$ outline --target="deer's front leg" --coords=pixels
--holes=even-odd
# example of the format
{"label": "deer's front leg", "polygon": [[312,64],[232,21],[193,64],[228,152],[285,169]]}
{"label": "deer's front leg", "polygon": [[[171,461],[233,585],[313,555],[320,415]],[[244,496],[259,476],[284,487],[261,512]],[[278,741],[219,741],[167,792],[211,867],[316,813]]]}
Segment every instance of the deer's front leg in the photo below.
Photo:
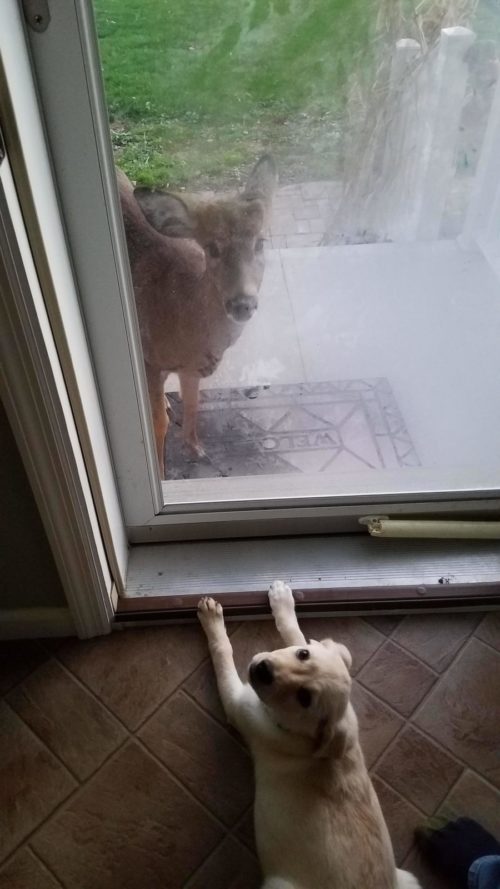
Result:
{"label": "deer's front leg", "polygon": [[291,588],[282,581],[276,581],[271,584],[269,591],[269,601],[278,632],[286,645],[307,645],[306,640],[300,628],[296,617],[294,600]]}
{"label": "deer's front leg", "polygon": [[210,597],[203,597],[198,604],[198,617],[206,635],[222,704],[227,717],[228,721],[238,727],[238,711],[242,703],[248,688],[241,681],[234,664],[232,647],[225,627],[222,606]]}
{"label": "deer's front leg", "polygon": [[198,439],[197,428],[197,419],[199,399],[199,393],[200,377],[196,375],[179,373],[179,377],[183,407],[183,439],[189,450],[197,457],[201,457],[205,456],[205,452]]}
{"label": "deer's front leg", "polygon": [[167,374],[155,367],[145,362],[146,377],[153,421],[155,441],[160,475],[161,480],[165,478],[165,461],[164,457],[166,436],[169,424],[169,418],[166,407],[164,390],[164,386]]}

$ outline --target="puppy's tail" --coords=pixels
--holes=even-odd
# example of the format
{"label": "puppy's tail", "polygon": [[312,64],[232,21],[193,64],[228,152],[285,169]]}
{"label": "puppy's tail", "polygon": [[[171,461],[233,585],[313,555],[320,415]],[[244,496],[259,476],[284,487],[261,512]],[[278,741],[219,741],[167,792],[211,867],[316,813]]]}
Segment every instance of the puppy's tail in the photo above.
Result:
{"label": "puppy's tail", "polygon": [[417,879],[410,873],[400,869],[396,869],[397,878],[396,889],[422,889]]}

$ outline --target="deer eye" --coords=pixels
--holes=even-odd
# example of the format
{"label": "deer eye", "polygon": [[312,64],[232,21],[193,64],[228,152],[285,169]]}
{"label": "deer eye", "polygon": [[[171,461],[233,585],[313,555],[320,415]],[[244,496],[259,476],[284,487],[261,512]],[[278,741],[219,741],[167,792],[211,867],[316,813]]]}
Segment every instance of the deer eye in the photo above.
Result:
{"label": "deer eye", "polygon": [[302,687],[298,689],[296,696],[299,703],[302,707],[307,708],[311,705],[312,699],[312,694],[306,687]]}
{"label": "deer eye", "polygon": [[308,649],[300,649],[296,651],[296,656],[299,660],[304,661],[310,658],[310,653]]}
{"label": "deer eye", "polygon": [[255,248],[255,252],[258,253],[262,252],[264,248],[265,239],[264,238],[260,238],[256,240]]}
{"label": "deer eye", "polygon": [[221,252],[218,246],[215,242],[209,242],[206,246],[206,250],[212,258],[216,259],[221,257]]}

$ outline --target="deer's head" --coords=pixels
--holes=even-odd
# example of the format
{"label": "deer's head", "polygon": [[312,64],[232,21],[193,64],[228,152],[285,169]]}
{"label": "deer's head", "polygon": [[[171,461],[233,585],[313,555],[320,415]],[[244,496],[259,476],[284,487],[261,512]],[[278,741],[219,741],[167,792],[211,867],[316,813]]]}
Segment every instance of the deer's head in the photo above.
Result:
{"label": "deer's head", "polygon": [[144,188],[136,188],[134,194],[147,220],[159,232],[170,237],[194,239],[205,251],[210,287],[221,302],[227,315],[238,323],[244,323],[252,316],[258,305],[258,294],[264,271],[264,233],[277,177],[274,163],[271,157],[266,155],[259,160],[250,175],[244,191],[235,197],[207,200]]}

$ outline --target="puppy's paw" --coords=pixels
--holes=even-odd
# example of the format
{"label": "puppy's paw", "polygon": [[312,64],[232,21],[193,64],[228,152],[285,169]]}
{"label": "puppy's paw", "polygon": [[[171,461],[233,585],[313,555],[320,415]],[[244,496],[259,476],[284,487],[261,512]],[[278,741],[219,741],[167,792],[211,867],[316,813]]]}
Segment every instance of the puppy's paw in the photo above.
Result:
{"label": "puppy's paw", "polygon": [[292,591],[290,586],[281,581],[277,580],[271,584],[268,595],[272,613],[287,611],[289,610],[294,611],[295,605]]}
{"label": "puppy's paw", "polygon": [[203,597],[198,604],[198,617],[206,634],[209,635],[224,627],[224,622],[222,605],[210,597]]}

